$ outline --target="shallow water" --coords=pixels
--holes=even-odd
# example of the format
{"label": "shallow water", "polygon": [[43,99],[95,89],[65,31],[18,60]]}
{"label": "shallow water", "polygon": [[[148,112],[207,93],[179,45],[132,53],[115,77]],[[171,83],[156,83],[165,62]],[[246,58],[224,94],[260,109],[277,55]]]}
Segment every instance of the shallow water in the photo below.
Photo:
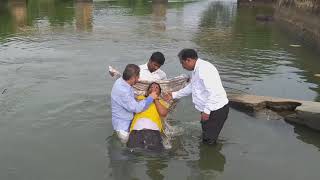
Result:
{"label": "shallow water", "polygon": [[90,3],[56,0],[10,0],[0,3],[0,164],[0,179],[66,179],[70,180],[93,179],[237,179],[319,179],[317,164],[320,160],[320,134],[308,129],[286,123],[279,117],[268,111],[259,113],[252,116],[232,109],[220,137],[219,144],[213,148],[200,144],[201,131],[198,112],[194,109],[190,98],[182,99],[170,119],[170,124],[181,130],[172,142],[172,149],[162,154],[131,152],[119,144],[112,136],[112,130],[110,106],[110,93],[113,81],[106,73],[107,66],[111,65],[121,69],[128,63],[144,64],[154,50],[165,52],[166,64],[162,67],[170,77],[187,72],[182,69],[176,56],[180,49],[187,47],[197,48],[201,58],[206,59],[215,64],[220,72],[224,85],[229,92],[243,92],[255,94],[316,101],[320,101],[320,79],[313,76],[320,72],[319,54],[278,28],[275,22],[256,22],[255,14],[269,14],[273,12],[272,8],[262,7],[255,8],[239,7],[232,1],[218,1],[170,2],[166,5],[162,4],[153,4],[147,1],[96,1]]}

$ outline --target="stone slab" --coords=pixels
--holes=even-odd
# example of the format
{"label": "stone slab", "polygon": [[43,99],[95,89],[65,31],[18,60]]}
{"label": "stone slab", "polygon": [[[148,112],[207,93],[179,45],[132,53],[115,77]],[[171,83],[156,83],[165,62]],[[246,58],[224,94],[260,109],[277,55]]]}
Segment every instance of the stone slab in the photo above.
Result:
{"label": "stone slab", "polygon": [[315,130],[320,130],[320,102],[315,102],[298,100],[281,98],[264,96],[258,96],[246,94],[228,94],[228,99],[229,97],[231,107],[233,108],[250,112],[258,111],[264,109],[269,109],[280,112],[285,111],[292,111],[291,114],[284,117],[286,121],[301,124]]}

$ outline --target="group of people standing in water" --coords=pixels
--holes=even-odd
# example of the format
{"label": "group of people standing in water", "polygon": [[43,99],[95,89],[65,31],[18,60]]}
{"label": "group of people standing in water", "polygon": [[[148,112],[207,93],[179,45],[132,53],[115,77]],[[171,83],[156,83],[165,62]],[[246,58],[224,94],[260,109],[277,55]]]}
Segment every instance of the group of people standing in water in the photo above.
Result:
{"label": "group of people standing in water", "polygon": [[[164,92],[161,97],[161,87],[156,81],[167,79],[166,73],[159,68],[165,63],[165,56],[160,52],[154,52],[147,63],[139,66],[134,64],[128,64],[123,72],[122,77],[116,80],[111,91],[112,121],[113,128],[118,138],[130,148],[144,148],[152,150],[156,150],[163,149],[161,134],[163,133],[164,127],[163,119],[167,116],[169,106],[168,102],[173,99],[178,99],[185,96],[192,95],[192,100],[196,108],[200,113],[200,121],[202,128],[202,139],[204,144],[215,144],[219,134],[228,116],[229,110],[228,100],[226,92],[222,85],[220,76],[214,65],[197,57],[197,52],[193,49],[184,49],[179,52],[178,56],[180,63],[185,70],[192,71],[192,76],[188,85],[182,89],[176,92]],[[133,86],[140,80],[145,80],[150,82],[145,94],[141,96],[135,96]]]}

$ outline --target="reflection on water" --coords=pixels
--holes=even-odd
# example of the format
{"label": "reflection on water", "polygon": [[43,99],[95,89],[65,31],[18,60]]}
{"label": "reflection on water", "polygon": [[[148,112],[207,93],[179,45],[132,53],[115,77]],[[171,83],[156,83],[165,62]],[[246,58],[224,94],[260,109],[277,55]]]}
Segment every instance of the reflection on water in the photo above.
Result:
{"label": "reflection on water", "polygon": [[298,139],[308,144],[311,144],[317,147],[320,152],[320,133],[317,131],[310,130],[310,129],[304,126],[299,125],[295,124],[294,125],[294,131],[297,135],[297,139]]}
{"label": "reflection on water", "polygon": [[[309,99],[318,101],[320,89],[319,86],[305,86],[304,89],[309,88],[304,94],[298,93],[302,91],[303,81],[319,84],[319,80],[311,76],[319,69],[314,67],[320,67],[316,54],[305,50],[288,48],[291,43],[289,38],[284,36],[283,32],[280,32],[275,22],[258,22],[255,17],[260,14],[273,16],[274,10],[271,6],[255,8],[255,7],[238,6],[232,2],[220,2],[212,1],[209,5],[202,13],[198,30],[194,37],[194,41],[200,46],[199,50],[205,54],[204,58],[214,61],[220,71],[225,85],[229,91],[237,91],[255,94],[290,98],[297,99]],[[274,84],[282,84],[282,86],[274,86]],[[306,69],[306,64],[312,65]],[[306,70],[299,72],[301,68]],[[303,67],[298,64],[304,64]],[[283,73],[287,75],[280,75]]]}
{"label": "reflection on water", "polygon": [[25,26],[26,26],[27,22],[27,0],[9,0],[9,6],[11,14],[13,18],[13,19],[14,30],[12,30],[16,32],[18,31]]}
{"label": "reflection on water", "polygon": [[62,26],[73,23],[74,15],[73,0],[49,0],[45,1],[37,0],[32,0],[28,1],[28,6],[33,6],[30,8],[31,20],[32,18],[33,22],[39,18],[41,19],[45,18],[44,19],[48,18],[49,24],[52,26]]}
{"label": "reflection on water", "polygon": [[183,145],[179,143],[179,138],[175,139],[173,143],[175,144],[173,149],[161,153],[157,152],[151,152],[147,150],[139,150],[131,151],[123,144],[119,141],[115,135],[114,135],[107,138],[107,149],[110,160],[109,166],[112,170],[108,176],[114,179],[146,179],[146,177],[153,179],[158,179],[160,180],[165,179],[169,166],[169,160],[182,158],[178,161],[184,162],[186,159],[186,166],[190,172],[182,173],[183,174],[172,171],[177,174],[173,177],[185,179],[185,178],[192,179],[212,179],[223,173],[226,160],[225,156],[221,153],[223,144],[212,145],[210,146],[201,143],[201,141],[197,142],[190,148],[188,153],[182,153],[178,151],[185,151]]}
{"label": "reflection on water", "polygon": [[110,161],[109,167],[112,169],[112,173],[108,176],[115,178],[113,179],[127,179],[128,177],[132,177],[132,172],[134,172],[134,167],[132,163],[130,163],[128,154],[129,155],[128,151],[122,143],[117,139],[115,135],[108,137],[107,140],[107,148]]}
{"label": "reflection on water", "polygon": [[213,146],[207,145],[200,143],[199,142],[198,148],[199,154],[199,158],[200,159],[187,162],[189,167],[191,170],[190,178],[193,179],[216,179],[216,178],[219,174],[223,173],[226,161],[225,157],[221,152],[223,144],[218,143],[217,145]]}
{"label": "reflection on water", "polygon": [[162,51],[167,58],[163,69],[170,77],[187,72],[182,69],[176,55],[180,49],[188,47],[196,48],[201,58],[207,59],[216,65],[229,92],[232,91],[318,101],[320,80],[312,75],[320,72],[319,55],[306,47],[294,48],[289,45],[299,43],[278,28],[275,22],[257,22],[255,18],[256,14],[273,14],[271,7],[249,7],[237,6],[235,1],[225,1],[205,0],[186,3],[182,2],[154,3],[144,0],[92,0],[9,0],[0,2],[0,172],[0,179],[7,180],[12,173],[21,179],[66,179],[71,180],[94,179],[238,179],[318,179],[319,150],[318,133],[285,123],[282,119],[269,112],[252,116],[231,109],[220,138],[224,140],[223,144],[212,147],[201,144],[201,127],[199,121],[199,113],[195,110],[190,97],[181,100],[169,122],[179,131],[172,141],[172,149],[163,154],[151,154],[143,152],[131,152],[114,138],[104,139],[113,133],[111,120],[110,93],[113,82],[106,74],[106,66],[113,65],[122,69],[129,63],[143,64],[153,51]]}
{"label": "reflection on water", "polygon": [[160,154],[146,151],[142,150],[137,152],[128,150],[125,145],[121,143],[115,135],[108,137],[107,140],[107,148],[110,161],[109,167],[113,170],[109,176],[116,180],[127,179],[145,179],[145,176],[147,176],[151,179],[155,179],[160,180],[164,179],[164,176],[161,171],[169,166],[166,164],[168,163],[167,158],[164,154]]}
{"label": "reflection on water", "polygon": [[155,159],[147,160],[146,165],[147,168],[146,173],[149,177],[151,179],[159,180],[163,180],[165,176],[161,173],[162,170],[168,167],[167,162],[168,161],[161,159],[163,158],[157,158]]}
{"label": "reflection on water", "polygon": [[152,5],[152,14],[153,26],[154,30],[161,31],[165,31],[166,29],[166,17],[167,7],[167,3],[155,2],[153,2]]}
{"label": "reflection on water", "polygon": [[[19,31],[25,31],[30,30],[34,32],[35,30],[42,31],[44,30],[40,27],[45,27],[47,23],[52,27],[62,27],[67,24],[72,24],[74,17],[73,0],[44,0],[46,1],[38,0],[8,0],[7,4],[8,9],[7,8],[0,7],[0,14],[2,10],[4,14],[0,16],[1,25],[0,32],[0,38]],[[30,25],[30,28],[25,27]],[[6,12],[9,9],[10,12]]]}
{"label": "reflection on water", "polygon": [[76,20],[76,26],[77,30],[84,31],[92,31],[93,24],[92,26],[93,20],[93,1],[91,0],[76,0],[75,2]]}
{"label": "reflection on water", "polygon": [[251,81],[258,81],[263,76],[272,74],[277,66],[276,60],[279,61],[278,56],[282,53],[274,50],[271,46],[267,46],[271,44],[263,41],[271,41],[271,38],[265,38],[271,35],[271,30],[269,26],[259,25],[256,28],[255,14],[257,13],[255,9],[249,8],[242,8],[231,2],[212,2],[204,12],[201,19],[199,32],[196,37],[196,41],[201,48],[201,50],[212,56],[217,56],[216,64],[221,67],[222,74],[226,75],[224,79],[228,87],[237,84],[244,86],[248,86]]}

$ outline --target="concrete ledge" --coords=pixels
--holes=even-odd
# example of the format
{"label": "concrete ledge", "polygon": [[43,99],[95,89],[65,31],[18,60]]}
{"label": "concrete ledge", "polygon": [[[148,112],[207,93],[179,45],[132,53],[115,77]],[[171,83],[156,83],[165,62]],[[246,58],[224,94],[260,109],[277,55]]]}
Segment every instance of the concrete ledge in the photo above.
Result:
{"label": "concrete ledge", "polygon": [[299,100],[279,98],[264,96],[259,96],[244,94],[227,94],[230,101],[230,106],[236,109],[241,110],[248,112],[253,112],[265,109],[270,109],[277,112],[289,112],[287,111],[293,112],[288,115],[284,115],[285,121],[301,124],[306,126],[312,129],[320,131],[320,102],[303,101]]}

